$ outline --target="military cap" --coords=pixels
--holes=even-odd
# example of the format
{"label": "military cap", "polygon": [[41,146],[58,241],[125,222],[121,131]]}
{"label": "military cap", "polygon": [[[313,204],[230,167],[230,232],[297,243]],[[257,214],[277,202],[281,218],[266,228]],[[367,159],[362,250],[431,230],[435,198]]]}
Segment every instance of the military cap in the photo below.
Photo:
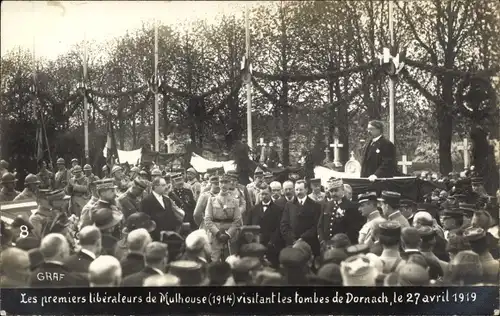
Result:
{"label": "military cap", "polygon": [[331,189],[335,189],[343,187],[343,180],[341,179],[334,178],[330,178],[329,181],[329,188]]}
{"label": "military cap", "polygon": [[428,271],[420,265],[413,263],[405,263],[398,271],[398,286],[425,286],[429,285],[430,280]]}
{"label": "military cap", "polygon": [[365,192],[367,193],[359,194],[358,197],[358,203],[363,203],[369,201],[376,201],[377,199],[377,193],[375,192]]}
{"label": "military cap", "polygon": [[229,170],[227,170],[226,174],[231,175],[238,175],[237,171],[233,169]]}
{"label": "military cap", "polygon": [[271,172],[266,171],[265,173],[264,171],[264,178],[266,179],[270,179],[274,177],[273,173]]}
{"label": "military cap", "polygon": [[258,258],[254,257],[242,257],[241,259],[237,260],[234,264],[232,268],[233,271],[239,273],[249,273],[249,272],[258,270],[262,268],[262,264],[260,260]]}
{"label": "military cap", "polygon": [[421,227],[417,228],[419,236],[420,236],[423,241],[426,241],[432,239],[436,236],[436,232],[432,227],[428,226],[419,226]]}
{"label": "military cap", "polygon": [[443,214],[443,218],[463,219],[464,214],[460,209],[456,208],[455,209],[449,210],[444,210]]}
{"label": "military cap", "polygon": [[134,180],[134,185],[144,190],[148,188],[148,184],[145,180],[137,178],[135,179]]}
{"label": "military cap", "polygon": [[400,202],[400,206],[407,207],[412,207],[417,204],[412,200],[408,199],[401,199]]}
{"label": "military cap", "polygon": [[174,173],[171,177],[171,179],[175,181],[182,180],[183,178],[183,174],[181,173]]}
{"label": "military cap", "polygon": [[279,255],[279,261],[281,265],[282,265],[286,268],[298,267],[302,267],[306,264],[309,259],[305,254],[304,251],[296,248],[292,248],[288,247],[283,249],[282,249]]}
{"label": "military cap", "polygon": [[103,179],[99,180],[96,180],[95,183],[97,190],[114,189],[116,188],[115,184],[113,179]]}
{"label": "military cap", "polygon": [[267,247],[259,243],[252,242],[252,243],[245,244],[241,246],[240,251],[240,256],[243,257],[248,257],[263,258],[265,255],[267,251]]}
{"label": "military cap", "polygon": [[169,268],[169,273],[177,276],[180,280],[182,286],[189,285],[200,285],[205,284],[209,282],[208,278],[206,278],[203,266],[199,263],[193,261],[183,260],[179,260],[170,263]]}
{"label": "military cap", "polygon": [[56,162],[56,164],[65,164],[65,160],[62,158],[58,158]]}
{"label": "military cap", "polygon": [[45,194],[46,199],[49,201],[63,200],[64,199],[66,195],[64,190],[62,189],[58,189],[60,190],[54,190],[49,192]]}
{"label": "military cap", "polygon": [[477,241],[482,239],[486,237],[486,233],[483,228],[479,228],[469,227],[471,228],[467,228],[463,233],[464,239],[465,237],[467,241]]}
{"label": "military cap", "polygon": [[288,176],[289,179],[293,181],[295,181],[299,179],[300,177],[300,175],[298,173],[294,172],[290,172]]}
{"label": "military cap", "polygon": [[164,274],[162,275],[151,275],[144,279],[142,286],[147,287],[172,287],[179,286],[180,284],[180,279],[177,277],[171,274]]}
{"label": "military cap", "polygon": [[9,172],[8,172],[4,174],[3,175],[1,179],[0,183],[12,183],[17,181],[17,180],[13,174]]}
{"label": "military cap", "polygon": [[257,167],[254,172],[254,175],[263,175],[264,173],[262,169],[261,170],[260,166],[257,166]]}
{"label": "military cap", "polygon": [[351,286],[374,285],[378,273],[375,267],[372,266],[370,260],[364,255],[359,254],[348,258],[341,263],[341,272],[344,281],[344,285]]}
{"label": "military cap", "polygon": [[39,184],[41,183],[36,175],[30,173],[30,174],[27,175],[24,182],[25,186],[29,184]]}
{"label": "military cap", "polygon": [[0,160],[0,168],[4,169],[8,169],[9,165],[7,161],[3,160]]}
{"label": "military cap", "polygon": [[71,171],[72,171],[73,174],[77,173],[82,172],[82,170],[81,166],[77,165],[73,167]]}
{"label": "military cap", "polygon": [[310,184],[313,185],[321,185],[321,179],[319,178],[312,178],[314,179],[310,179]]}
{"label": "military cap", "polygon": [[153,177],[162,176],[162,173],[160,169],[156,168],[155,168],[151,170],[151,176]]}
{"label": "military cap", "polygon": [[150,232],[154,231],[156,227],[156,223],[152,220],[151,219],[149,215],[143,212],[138,212],[131,214],[126,220],[125,226],[122,231],[125,234],[127,234],[134,230],[141,228],[143,228]]}
{"label": "military cap", "polygon": [[368,125],[373,127],[381,131],[384,129],[384,125],[382,121],[376,120],[372,120],[370,121],[369,121]]}
{"label": "military cap", "polygon": [[215,175],[211,175],[213,176],[210,176],[209,181],[211,183],[218,183],[219,181],[219,177]]}
{"label": "military cap", "polygon": [[366,254],[369,252],[370,248],[367,244],[356,244],[358,245],[353,245],[346,248],[345,251],[348,256],[352,256],[360,254]]}
{"label": "military cap", "polygon": [[464,203],[459,203],[459,205],[458,209],[464,213],[467,217],[471,217],[473,216],[475,211],[477,210],[476,205],[472,204]]}
{"label": "military cap", "polygon": [[471,181],[472,185],[479,185],[483,183],[483,177],[474,177],[470,179],[472,180]]}
{"label": "military cap", "polygon": [[111,170],[111,175],[113,175],[117,172],[119,171],[123,171],[123,168],[122,167],[118,165],[114,165]]}
{"label": "military cap", "polygon": [[401,194],[397,192],[389,191],[382,191],[381,196],[378,200],[389,204],[394,204],[398,205],[400,202]]}
{"label": "military cap", "polygon": [[138,173],[140,171],[139,167],[135,166],[133,166],[130,170],[130,172]]}
{"label": "military cap", "polygon": [[91,171],[92,169],[91,165],[89,164],[85,164],[83,168],[84,171]]}
{"label": "military cap", "polygon": [[219,182],[226,183],[232,180],[232,177],[226,174],[223,174],[219,176]]}
{"label": "military cap", "polygon": [[349,238],[346,234],[342,233],[338,233],[333,236],[330,241],[332,246],[335,248],[345,248],[351,245],[350,239]]}
{"label": "military cap", "polygon": [[401,234],[401,226],[398,222],[392,221],[385,221],[378,224],[380,231],[380,236],[391,237],[395,237],[400,238]]}
{"label": "military cap", "polygon": [[196,175],[197,175],[197,171],[193,168],[191,167],[192,168],[188,168],[186,171],[186,173],[190,173]]}

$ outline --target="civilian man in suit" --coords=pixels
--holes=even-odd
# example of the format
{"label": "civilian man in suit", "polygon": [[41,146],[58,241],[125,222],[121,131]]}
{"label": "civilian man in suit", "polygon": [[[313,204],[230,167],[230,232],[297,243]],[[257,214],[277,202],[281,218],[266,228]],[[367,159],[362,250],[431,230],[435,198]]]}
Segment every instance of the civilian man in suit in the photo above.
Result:
{"label": "civilian man in suit", "polygon": [[136,273],[132,274],[125,278],[123,280],[122,286],[127,287],[142,287],[145,279],[150,276],[155,275],[164,275],[167,266],[168,258],[168,248],[166,244],[159,242],[152,242],[145,248],[145,267],[140,271]]}
{"label": "civilian man in suit", "polygon": [[99,229],[95,226],[87,226],[80,230],[79,235],[79,244],[81,248],[78,252],[70,256],[66,259],[64,263],[67,268],[73,272],[79,274],[82,278],[88,279],[88,272],[90,264],[101,254],[101,248],[102,250],[101,241],[101,233]]}
{"label": "civilian man in suit", "polygon": [[244,219],[244,225],[256,225],[260,226],[260,242],[267,247],[267,258],[274,266],[278,266],[279,262],[279,253],[284,246],[281,236],[280,229],[280,224],[282,213],[282,209],[271,200],[271,192],[269,187],[262,187],[260,194],[260,202],[249,210]]}
{"label": "civilian man in suit", "polygon": [[371,141],[367,142],[367,145],[364,151],[364,155],[361,172],[361,177],[366,178],[373,182],[376,178],[386,178],[393,177],[396,173],[397,169],[396,164],[396,154],[394,144],[382,135],[384,126],[382,122],[378,121],[370,121],[368,125],[368,131],[372,137]]}
{"label": "civilian man in suit", "polygon": [[352,244],[357,244],[359,232],[365,222],[365,220],[358,211],[357,205],[347,199],[344,195],[344,188],[342,179],[336,179],[332,178],[329,182],[329,194],[332,200],[323,204],[318,222],[318,233],[321,244],[328,241],[336,234],[343,233],[347,235]]}
{"label": "civilian man in suit", "polygon": [[130,232],[127,236],[127,243],[128,249],[127,253],[120,263],[122,270],[122,277],[124,278],[134,273],[141,271],[144,267],[144,253],[146,248],[152,241],[152,240],[148,232],[145,228],[139,228]]}
{"label": "civilian man in suit", "polygon": [[89,275],[90,287],[117,287],[121,284],[122,278],[122,270],[119,261],[115,257],[108,255],[102,255],[97,258],[90,264],[88,273]]}
{"label": "civilian man in suit", "polygon": [[283,183],[283,195],[273,202],[275,203],[275,204],[284,209],[287,202],[294,202],[295,198],[295,192],[294,183],[288,180]]}
{"label": "civilian man in suit", "polygon": [[160,235],[161,231],[178,231],[180,228],[185,214],[183,210],[176,206],[170,198],[164,195],[167,191],[167,184],[164,178],[155,178],[152,183],[152,192],[143,199],[140,206],[141,211],[149,215],[150,217],[156,224],[156,229],[150,233],[154,241],[160,241]]}
{"label": "civilian man in suit", "polygon": [[291,246],[301,239],[310,245],[314,255],[318,256],[320,252],[320,245],[317,232],[317,227],[321,212],[321,208],[319,204],[307,197],[307,191],[306,182],[303,180],[298,180],[295,184],[295,193],[296,197],[293,201],[286,204],[283,212],[280,224],[280,230],[287,246]]}

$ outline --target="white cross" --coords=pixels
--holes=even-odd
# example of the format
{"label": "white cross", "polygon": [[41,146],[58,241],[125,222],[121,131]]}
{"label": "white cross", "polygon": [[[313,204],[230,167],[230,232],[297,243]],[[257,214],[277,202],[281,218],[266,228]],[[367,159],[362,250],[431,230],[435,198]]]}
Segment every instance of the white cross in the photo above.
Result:
{"label": "white cross", "polygon": [[402,168],[403,174],[407,174],[408,170],[408,168],[407,167],[412,165],[412,161],[407,160],[407,156],[406,155],[402,155],[402,161],[398,161],[398,165],[402,166]]}
{"label": "white cross", "polygon": [[334,163],[338,163],[340,161],[338,160],[339,154],[339,148],[342,148],[343,146],[343,144],[339,143],[339,142],[338,138],[335,138],[333,144],[330,144],[330,147],[334,148]]}
{"label": "white cross", "polygon": [[168,153],[172,153],[173,151],[173,146],[175,142],[172,136],[173,135],[168,135],[167,138],[166,142],[165,142],[167,146],[167,151]]}
{"label": "white cross", "polygon": [[469,167],[469,147],[468,140],[466,137],[463,141],[463,145],[459,145],[458,148],[458,150],[462,150],[464,152],[463,156],[464,162],[464,169]]}
{"label": "white cross", "polygon": [[264,138],[260,138],[260,142],[257,144],[260,146],[265,146],[266,144],[264,142]]}
{"label": "white cross", "polygon": [[329,162],[330,160],[330,156],[329,158],[330,152],[330,151],[328,147],[325,147],[324,154],[325,152],[325,162]]}

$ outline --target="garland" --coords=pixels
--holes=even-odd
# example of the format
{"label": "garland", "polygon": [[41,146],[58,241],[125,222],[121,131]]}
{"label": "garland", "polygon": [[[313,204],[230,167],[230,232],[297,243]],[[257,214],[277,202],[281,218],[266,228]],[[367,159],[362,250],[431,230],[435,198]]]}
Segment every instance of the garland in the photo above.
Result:
{"label": "garland", "polygon": [[490,70],[486,70],[475,72],[469,72],[452,69],[447,68],[438,66],[425,64],[421,62],[412,60],[407,58],[405,61],[406,65],[428,71],[434,73],[445,75],[451,75],[464,78],[471,77],[488,77],[497,73],[500,69],[498,66]]}

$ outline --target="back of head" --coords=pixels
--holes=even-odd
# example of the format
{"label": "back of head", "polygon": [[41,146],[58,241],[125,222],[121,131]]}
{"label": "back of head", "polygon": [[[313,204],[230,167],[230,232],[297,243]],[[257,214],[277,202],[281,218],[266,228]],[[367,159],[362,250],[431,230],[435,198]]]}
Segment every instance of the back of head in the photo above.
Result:
{"label": "back of head", "polygon": [[145,287],[167,287],[180,286],[180,279],[177,277],[173,275],[169,274],[165,274],[163,275],[154,275],[150,276],[145,279],[144,278],[143,285]]}
{"label": "back of head", "polygon": [[10,247],[0,252],[0,275],[5,275],[10,277],[14,276],[29,275],[30,263],[29,254],[25,251],[14,247]]}
{"label": "back of head", "polygon": [[448,266],[448,269],[445,273],[445,280],[449,283],[456,285],[471,285],[476,284],[481,282],[483,277],[483,268],[478,254],[470,250],[466,250],[458,253],[456,255],[450,262]]}
{"label": "back of head", "polygon": [[159,242],[151,242],[146,246],[145,253],[145,261],[146,265],[154,265],[152,266],[159,264],[168,260],[168,247],[166,244]]}
{"label": "back of head", "polygon": [[60,261],[66,257],[69,253],[69,245],[67,240],[62,234],[56,233],[52,233],[45,236],[42,240],[40,246],[40,250],[45,260],[56,260]]}
{"label": "back of head", "polygon": [[333,248],[339,248],[343,249],[348,247],[352,245],[351,244],[349,237],[346,234],[342,233],[338,233],[333,236],[330,241]]}
{"label": "back of head", "polygon": [[143,228],[139,228],[132,231],[127,235],[127,244],[129,251],[143,253],[148,244],[152,242],[151,236],[147,230]]}
{"label": "back of head", "polygon": [[341,273],[344,286],[375,286],[378,273],[377,269],[373,266],[368,258],[364,255],[356,255],[350,257],[341,263]]}
{"label": "back of head", "polygon": [[401,234],[401,239],[406,250],[407,249],[418,249],[421,243],[421,238],[419,233],[417,229],[413,227],[406,227],[402,229]]}
{"label": "back of head", "polygon": [[342,278],[340,268],[341,267],[337,264],[332,263],[328,263],[324,265],[318,270],[317,276],[323,280],[327,281],[330,285],[337,286],[342,286]]}
{"label": "back of head", "polygon": [[186,249],[190,251],[200,251],[204,249],[208,244],[210,244],[208,236],[205,230],[201,229],[199,229],[192,232],[186,237],[185,241]]}
{"label": "back of head", "polygon": [[421,266],[413,263],[407,263],[401,267],[398,271],[398,284],[401,286],[428,286],[430,281],[428,271]]}
{"label": "back of head", "polygon": [[89,281],[91,287],[110,287],[117,286],[121,283],[122,271],[120,263],[115,257],[107,255],[103,255],[95,259],[89,266]]}
{"label": "back of head", "polygon": [[99,229],[95,226],[93,225],[89,225],[91,226],[86,226],[81,229],[78,235],[79,237],[79,243],[82,247],[87,246],[94,246],[101,242],[101,233]]}
{"label": "back of head", "polygon": [[221,286],[225,284],[228,279],[231,275],[231,266],[229,263],[225,262],[213,262],[208,265],[208,276],[210,280],[210,285],[213,286]]}

